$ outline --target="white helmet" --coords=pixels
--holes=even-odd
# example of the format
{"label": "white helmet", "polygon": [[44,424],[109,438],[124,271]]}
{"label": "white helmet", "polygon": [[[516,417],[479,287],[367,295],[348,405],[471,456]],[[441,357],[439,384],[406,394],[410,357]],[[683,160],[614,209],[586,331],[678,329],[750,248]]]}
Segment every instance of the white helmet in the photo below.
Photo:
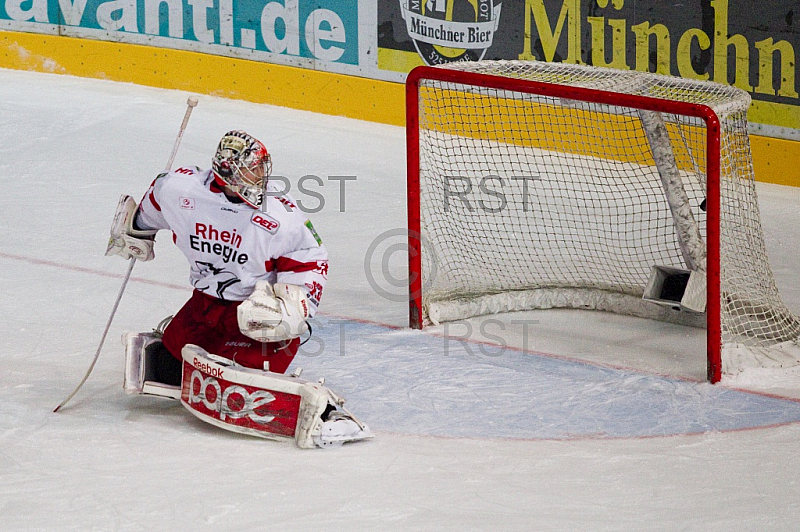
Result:
{"label": "white helmet", "polygon": [[272,164],[270,155],[262,142],[243,131],[234,130],[226,133],[221,139],[212,162],[212,170],[216,178],[233,190],[240,198],[255,208],[259,208],[263,200],[264,188],[272,170]]}

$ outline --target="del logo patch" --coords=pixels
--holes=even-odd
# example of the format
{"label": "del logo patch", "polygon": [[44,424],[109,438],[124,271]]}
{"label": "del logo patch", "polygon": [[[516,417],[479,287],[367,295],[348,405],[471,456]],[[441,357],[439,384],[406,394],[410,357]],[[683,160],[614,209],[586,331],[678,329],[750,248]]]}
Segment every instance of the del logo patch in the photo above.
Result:
{"label": "del logo patch", "polygon": [[251,222],[260,228],[265,230],[274,235],[280,226],[279,222],[270,216],[262,212],[257,212],[251,217]]}
{"label": "del logo patch", "polygon": [[179,200],[181,210],[182,209],[186,209],[193,210],[195,207],[195,203],[193,198],[181,197]]}

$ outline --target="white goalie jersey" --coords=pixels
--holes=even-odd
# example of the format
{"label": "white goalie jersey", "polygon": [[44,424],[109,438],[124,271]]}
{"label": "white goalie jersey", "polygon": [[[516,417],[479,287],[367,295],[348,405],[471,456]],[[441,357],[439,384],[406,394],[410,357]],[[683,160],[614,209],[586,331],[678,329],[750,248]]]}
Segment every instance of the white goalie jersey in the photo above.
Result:
{"label": "white goalie jersey", "polygon": [[183,167],[157,177],[141,201],[135,220],[136,229],[165,230],[173,232],[173,240],[191,264],[190,279],[194,288],[208,295],[229,301],[242,301],[252,294],[257,281],[265,280],[272,284],[283,283],[305,286],[311,316],[316,312],[327,277],[328,261],[327,252],[311,223],[298,208],[295,201],[285,195],[279,195],[274,185],[269,183],[260,209],[255,209],[246,203],[235,203],[229,200],[215,181],[212,171],[191,167]]}

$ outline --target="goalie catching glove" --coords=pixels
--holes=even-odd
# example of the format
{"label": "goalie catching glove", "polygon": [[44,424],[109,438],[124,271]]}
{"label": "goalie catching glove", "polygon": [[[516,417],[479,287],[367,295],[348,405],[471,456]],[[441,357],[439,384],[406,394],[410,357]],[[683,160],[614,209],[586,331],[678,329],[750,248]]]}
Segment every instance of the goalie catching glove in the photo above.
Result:
{"label": "goalie catching glove", "polygon": [[258,281],[254,291],[247,300],[243,301],[237,308],[237,317],[240,330],[244,335],[261,342],[277,342],[296,338],[308,331],[309,304],[306,297],[304,288],[297,285],[278,283],[272,286],[266,281]]}
{"label": "goalie catching glove", "polygon": [[148,261],[154,258],[153,248],[156,231],[152,230],[138,230],[133,227],[133,222],[137,209],[137,203],[131,196],[123,195],[119,201],[111,228],[109,241],[105,256],[118,255],[126,259],[134,258],[141,261]]}

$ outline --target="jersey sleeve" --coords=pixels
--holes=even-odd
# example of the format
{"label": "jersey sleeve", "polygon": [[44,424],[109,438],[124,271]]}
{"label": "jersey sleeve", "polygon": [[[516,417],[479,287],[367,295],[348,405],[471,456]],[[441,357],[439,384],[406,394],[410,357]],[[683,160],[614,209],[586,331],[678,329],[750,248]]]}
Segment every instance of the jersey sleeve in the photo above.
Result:
{"label": "jersey sleeve", "polygon": [[310,222],[306,221],[303,226],[294,249],[284,253],[267,264],[267,269],[277,272],[277,283],[292,284],[305,287],[307,300],[310,304],[310,316],[313,317],[318,308],[327,279],[328,271],[328,253]]}
{"label": "jersey sleeve", "polygon": [[134,227],[138,229],[147,230],[151,230],[170,229],[169,225],[166,220],[162,212],[160,198],[163,194],[162,190],[166,180],[167,174],[160,174],[153,182],[141,200],[138,210],[134,219]]}

